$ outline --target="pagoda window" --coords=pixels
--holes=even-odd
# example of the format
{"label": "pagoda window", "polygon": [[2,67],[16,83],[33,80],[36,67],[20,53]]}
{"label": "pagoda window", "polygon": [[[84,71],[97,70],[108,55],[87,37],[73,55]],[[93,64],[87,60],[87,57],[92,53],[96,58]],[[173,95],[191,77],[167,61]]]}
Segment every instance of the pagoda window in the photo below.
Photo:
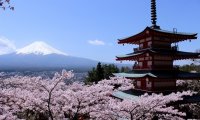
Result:
{"label": "pagoda window", "polygon": [[147,40],[145,41],[148,41],[153,40],[151,39],[153,38],[149,37],[145,39]]}
{"label": "pagoda window", "polygon": [[148,47],[148,43],[146,42],[143,43],[143,48],[147,48]]}
{"label": "pagoda window", "polygon": [[149,66],[153,65],[152,64],[152,61],[148,61],[147,64]]}
{"label": "pagoda window", "polygon": [[152,43],[150,40],[148,43],[148,47],[151,47]]}
{"label": "pagoda window", "polygon": [[141,43],[145,42],[145,39],[141,39],[143,40],[140,40],[140,44]]}
{"label": "pagoda window", "polygon": [[146,84],[147,88],[151,88],[152,87],[152,83],[149,81],[147,82],[146,80]]}
{"label": "pagoda window", "polygon": [[137,87],[141,87],[141,81],[137,81],[136,83]]}
{"label": "pagoda window", "polygon": [[143,48],[143,44],[140,44],[139,47],[142,48]]}
{"label": "pagoda window", "polygon": [[149,60],[150,57],[145,57],[145,60]]}
{"label": "pagoda window", "polygon": [[143,58],[139,58],[140,61],[143,61],[145,59]]}
{"label": "pagoda window", "polygon": [[138,67],[140,67],[144,66],[143,65],[142,61],[141,63],[140,61],[138,65],[140,66]]}
{"label": "pagoda window", "polygon": [[148,80],[150,79],[146,78],[146,86],[147,88],[151,88],[152,86],[152,82]]}

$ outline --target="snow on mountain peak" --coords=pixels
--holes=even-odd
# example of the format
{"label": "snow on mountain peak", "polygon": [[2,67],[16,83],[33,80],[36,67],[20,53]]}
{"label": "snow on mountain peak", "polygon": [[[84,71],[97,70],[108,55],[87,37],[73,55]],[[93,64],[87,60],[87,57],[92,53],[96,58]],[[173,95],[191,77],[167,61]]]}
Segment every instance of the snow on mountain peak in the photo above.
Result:
{"label": "snow on mountain peak", "polygon": [[43,55],[54,54],[67,55],[67,54],[58,50],[54,48],[42,41],[38,41],[34,42],[31,44],[23,48],[16,50],[16,54],[30,54]]}

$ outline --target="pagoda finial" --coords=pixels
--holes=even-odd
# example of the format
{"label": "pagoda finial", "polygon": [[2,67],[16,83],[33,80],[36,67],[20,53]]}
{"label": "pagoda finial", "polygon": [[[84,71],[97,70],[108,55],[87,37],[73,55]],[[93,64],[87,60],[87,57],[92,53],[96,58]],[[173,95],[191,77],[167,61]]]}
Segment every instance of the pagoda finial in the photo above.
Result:
{"label": "pagoda finial", "polygon": [[151,16],[152,28],[156,28],[159,29],[160,27],[156,25],[157,20],[156,22],[157,18],[156,11],[156,0],[151,0]]}

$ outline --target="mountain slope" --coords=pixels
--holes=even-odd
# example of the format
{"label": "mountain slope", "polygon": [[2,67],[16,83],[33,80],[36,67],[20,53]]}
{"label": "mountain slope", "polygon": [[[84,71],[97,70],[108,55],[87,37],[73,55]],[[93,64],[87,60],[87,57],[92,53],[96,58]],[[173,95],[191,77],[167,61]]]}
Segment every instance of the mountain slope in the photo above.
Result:
{"label": "mountain slope", "polygon": [[40,70],[48,70],[63,69],[79,71],[87,71],[91,69],[92,67],[96,66],[97,63],[98,62],[93,60],[82,58],[70,56],[60,55],[56,54],[42,55],[28,54],[24,55],[14,54],[6,54],[8,55],[4,55],[0,56],[0,70]]}

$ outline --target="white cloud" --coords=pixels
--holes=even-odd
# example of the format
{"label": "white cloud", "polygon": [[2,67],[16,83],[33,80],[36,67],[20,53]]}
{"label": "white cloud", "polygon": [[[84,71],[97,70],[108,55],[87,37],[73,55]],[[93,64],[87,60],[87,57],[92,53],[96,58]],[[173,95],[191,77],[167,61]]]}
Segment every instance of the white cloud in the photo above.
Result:
{"label": "white cloud", "polygon": [[5,54],[7,54],[15,51],[16,49],[15,44],[11,41],[4,37],[0,37],[0,55]]}
{"label": "white cloud", "polygon": [[89,40],[88,43],[92,45],[104,45],[106,44],[102,41],[98,40]]}

